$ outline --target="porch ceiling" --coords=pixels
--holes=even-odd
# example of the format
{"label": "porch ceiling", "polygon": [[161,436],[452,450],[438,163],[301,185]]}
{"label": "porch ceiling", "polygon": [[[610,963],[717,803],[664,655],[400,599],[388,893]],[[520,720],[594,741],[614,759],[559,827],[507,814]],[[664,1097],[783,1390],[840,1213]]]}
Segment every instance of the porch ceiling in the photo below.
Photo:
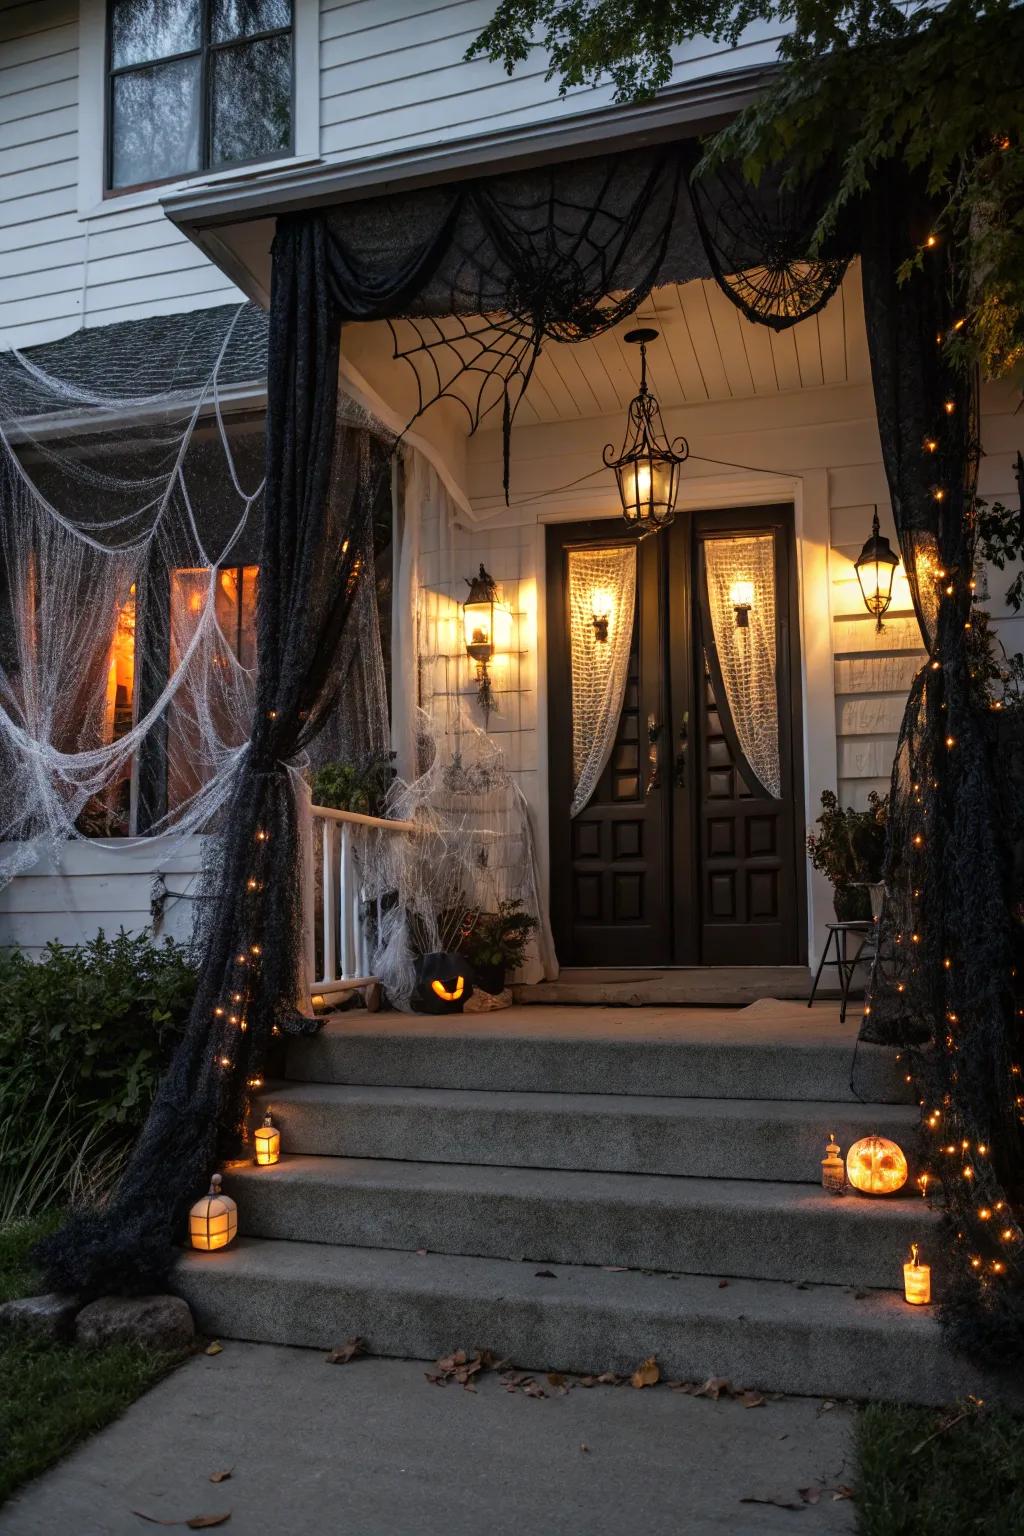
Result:
{"label": "porch ceiling", "polygon": [[625,344],[622,336],[636,324],[649,324],[660,330],[667,345],[653,344],[648,353],[653,388],[664,408],[743,399],[832,385],[868,383],[870,377],[858,262],[852,264],[839,291],[821,313],[780,334],[748,321],[711,280],[657,288],[632,319],[599,338],[571,345],[546,343],[516,418],[520,426],[623,412],[637,389],[638,365],[635,349]]}

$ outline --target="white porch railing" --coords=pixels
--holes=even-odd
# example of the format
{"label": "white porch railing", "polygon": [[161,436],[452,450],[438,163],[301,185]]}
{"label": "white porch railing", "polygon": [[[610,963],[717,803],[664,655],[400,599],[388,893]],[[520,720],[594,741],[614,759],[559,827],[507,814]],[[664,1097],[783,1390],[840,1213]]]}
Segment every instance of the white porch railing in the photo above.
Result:
{"label": "white porch railing", "polygon": [[312,805],[314,837],[319,833],[322,849],[322,908],[319,927],[322,946],[322,967],[318,968],[317,957],[315,866],[311,860],[307,910],[310,915],[306,937],[309,976],[320,976],[311,987],[312,996],[326,998],[364,989],[368,1007],[377,1006],[379,979],[370,972],[368,945],[361,917],[362,894],[355,857],[353,827],[369,826],[394,835],[412,834],[418,831],[415,822],[383,819],[359,813]]}

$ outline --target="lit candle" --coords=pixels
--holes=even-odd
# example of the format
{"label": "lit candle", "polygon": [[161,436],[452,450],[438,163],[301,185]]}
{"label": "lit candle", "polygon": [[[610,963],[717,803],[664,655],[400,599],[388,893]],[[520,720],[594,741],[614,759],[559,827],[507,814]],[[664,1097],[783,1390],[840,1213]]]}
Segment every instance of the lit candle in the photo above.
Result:
{"label": "lit candle", "polygon": [[925,1305],[931,1302],[930,1285],[930,1266],[918,1263],[918,1246],[915,1242],[911,1247],[911,1258],[903,1267],[906,1302],[915,1305]]}

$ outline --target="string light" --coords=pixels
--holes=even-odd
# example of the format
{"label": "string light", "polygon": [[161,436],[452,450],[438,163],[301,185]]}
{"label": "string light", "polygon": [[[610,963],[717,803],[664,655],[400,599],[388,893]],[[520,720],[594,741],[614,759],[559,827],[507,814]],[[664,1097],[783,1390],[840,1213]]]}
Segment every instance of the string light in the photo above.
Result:
{"label": "string light", "polygon": [[943,409],[948,416],[952,416],[955,412],[956,408],[954,400],[947,400],[944,402]]}
{"label": "string light", "polygon": [[255,834],[255,840],[259,842],[265,842],[269,840],[269,834],[265,829],[259,828]]}

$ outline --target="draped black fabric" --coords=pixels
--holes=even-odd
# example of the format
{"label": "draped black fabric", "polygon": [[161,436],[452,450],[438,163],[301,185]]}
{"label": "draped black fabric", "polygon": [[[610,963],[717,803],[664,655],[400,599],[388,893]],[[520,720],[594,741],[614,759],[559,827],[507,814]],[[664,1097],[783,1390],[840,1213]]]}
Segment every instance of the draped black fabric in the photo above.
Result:
{"label": "draped black fabric", "polygon": [[[879,431],[898,537],[929,657],[911,687],[893,769],[885,877],[887,894],[881,944],[862,1038],[901,1045],[922,1104],[923,1157],[946,1210],[954,1273],[943,1289],[944,1317],[954,1340],[994,1364],[1024,1361],[1024,1299],[1019,1254],[1024,1236],[1013,1210],[1024,1172],[1019,1109],[1019,927],[1012,920],[1012,852],[1000,819],[999,769],[972,616],[978,426],[976,377],[949,364],[943,344],[959,315],[964,286],[944,241],[927,246],[932,210],[917,183],[900,167],[879,175],[864,208],[862,255],[866,320]],[[924,247],[923,266],[901,285],[896,275],[902,261]]]}

